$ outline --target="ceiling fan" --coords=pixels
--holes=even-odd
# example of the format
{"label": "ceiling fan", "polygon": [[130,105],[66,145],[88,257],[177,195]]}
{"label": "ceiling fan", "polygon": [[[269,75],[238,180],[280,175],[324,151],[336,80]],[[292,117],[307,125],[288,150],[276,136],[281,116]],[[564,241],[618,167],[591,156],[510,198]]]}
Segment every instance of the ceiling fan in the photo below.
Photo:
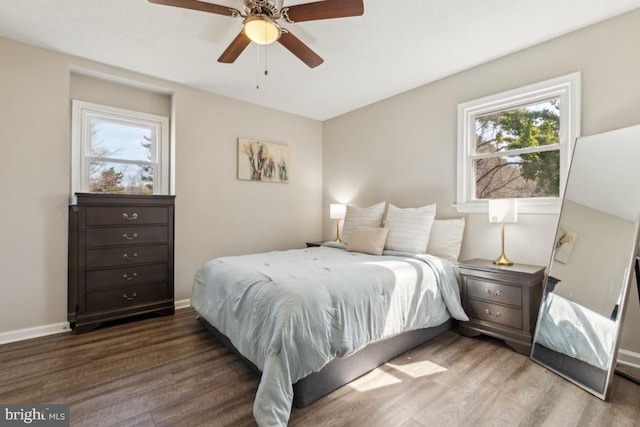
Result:
{"label": "ceiling fan", "polygon": [[317,67],[325,61],[288,30],[278,24],[276,20],[283,20],[290,23],[355,16],[361,16],[364,12],[363,0],[326,0],[284,7],[281,0],[243,0],[244,4],[243,11],[231,7],[218,5],[198,0],[147,0],[152,3],[184,8],[217,14],[244,18],[242,30],[217,60],[223,63],[233,63],[245,49],[251,41],[262,45],[266,45],[277,41],[311,68]]}

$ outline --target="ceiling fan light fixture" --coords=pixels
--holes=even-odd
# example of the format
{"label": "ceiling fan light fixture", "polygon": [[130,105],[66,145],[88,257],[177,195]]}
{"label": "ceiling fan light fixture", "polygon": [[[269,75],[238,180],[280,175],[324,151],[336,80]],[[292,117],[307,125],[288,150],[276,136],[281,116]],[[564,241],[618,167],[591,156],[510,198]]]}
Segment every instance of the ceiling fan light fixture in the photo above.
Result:
{"label": "ceiling fan light fixture", "polygon": [[248,17],[244,20],[243,27],[243,33],[252,41],[261,45],[267,45],[279,40],[281,33],[281,29],[273,19],[265,15],[253,15]]}

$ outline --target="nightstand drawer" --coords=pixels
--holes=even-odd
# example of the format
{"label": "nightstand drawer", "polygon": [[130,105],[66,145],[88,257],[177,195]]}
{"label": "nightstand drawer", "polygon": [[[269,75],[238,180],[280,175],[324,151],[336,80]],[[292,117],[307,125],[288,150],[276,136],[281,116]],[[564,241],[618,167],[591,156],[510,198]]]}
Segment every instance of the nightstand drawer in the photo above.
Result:
{"label": "nightstand drawer", "polygon": [[102,311],[116,309],[123,309],[128,307],[162,300],[170,298],[168,292],[166,283],[160,283],[156,284],[142,285],[95,292],[86,293],[86,307],[87,311]]}
{"label": "nightstand drawer", "polygon": [[472,278],[468,277],[467,280],[467,290],[469,298],[474,298],[481,299],[502,304],[506,304],[515,306],[522,307],[522,288],[520,287],[505,285],[489,281]]}
{"label": "nightstand drawer", "polygon": [[123,225],[152,224],[164,224],[168,223],[169,217],[169,210],[164,207],[118,206],[120,207],[88,207],[86,210],[86,222],[88,226],[101,225]]}
{"label": "nightstand drawer", "polygon": [[472,299],[467,300],[468,306],[468,315],[471,317],[490,322],[496,323],[518,329],[522,329],[522,311],[520,310],[486,302]]}
{"label": "nightstand drawer", "polygon": [[87,247],[140,244],[155,243],[166,243],[168,240],[168,226],[148,226],[146,227],[127,227],[105,228],[95,228],[87,229],[86,234],[86,243]]}
{"label": "nightstand drawer", "polygon": [[86,291],[105,289],[124,286],[129,286],[149,283],[168,282],[168,266],[165,262],[161,264],[157,264],[128,267],[122,267],[103,270],[94,270],[86,272]]}

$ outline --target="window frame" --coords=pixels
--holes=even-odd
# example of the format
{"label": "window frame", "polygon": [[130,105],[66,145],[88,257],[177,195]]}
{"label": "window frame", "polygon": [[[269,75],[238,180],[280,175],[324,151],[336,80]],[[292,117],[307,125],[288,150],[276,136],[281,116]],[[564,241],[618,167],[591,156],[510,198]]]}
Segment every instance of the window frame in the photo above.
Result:
{"label": "window frame", "polygon": [[170,178],[170,157],[169,118],[163,116],[77,100],[72,100],[71,188],[71,202],[75,203],[75,194],[81,192],[89,193],[89,169],[88,164],[91,159],[115,160],[105,157],[97,157],[90,154],[91,134],[91,120],[97,118],[109,122],[119,124],[129,124],[152,128],[152,132],[156,137],[151,149],[156,161],[145,161],[129,160],[120,158],[116,159],[119,163],[143,164],[153,166],[154,173],[153,190],[152,194],[169,194]]}
{"label": "window frame", "polygon": [[[475,126],[477,117],[542,102],[551,99],[560,98],[560,124],[558,149],[560,153],[560,182],[559,197],[529,198],[518,198],[518,212],[523,213],[559,214],[575,141],[580,132],[580,108],[581,76],[580,71],[551,79],[481,98],[458,104],[457,193],[456,208],[459,213],[488,213],[488,199],[475,199],[475,175],[473,162],[475,158],[476,131]],[[555,150],[548,147],[541,147],[532,151],[544,151]],[[513,154],[521,154],[532,149],[513,150]]]}

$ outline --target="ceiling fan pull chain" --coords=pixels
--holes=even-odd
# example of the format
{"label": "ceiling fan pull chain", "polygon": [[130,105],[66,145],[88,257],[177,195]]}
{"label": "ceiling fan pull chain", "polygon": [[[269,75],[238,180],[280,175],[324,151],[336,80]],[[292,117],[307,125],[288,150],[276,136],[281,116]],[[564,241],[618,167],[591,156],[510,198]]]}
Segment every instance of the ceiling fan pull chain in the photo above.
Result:
{"label": "ceiling fan pull chain", "polygon": [[267,76],[268,74],[268,46],[270,45],[265,45],[264,49],[265,65],[264,75]]}
{"label": "ceiling fan pull chain", "polygon": [[[256,45],[256,90],[260,90],[260,79],[261,79],[259,70],[260,66],[260,53],[261,45]],[[264,76],[268,76],[268,57],[267,53],[268,51],[268,45],[264,45],[264,59],[265,57],[264,65],[265,69],[264,70]]]}
{"label": "ceiling fan pull chain", "polygon": [[259,71],[260,65],[260,45],[256,44],[256,89],[259,90],[260,88],[260,75]]}

